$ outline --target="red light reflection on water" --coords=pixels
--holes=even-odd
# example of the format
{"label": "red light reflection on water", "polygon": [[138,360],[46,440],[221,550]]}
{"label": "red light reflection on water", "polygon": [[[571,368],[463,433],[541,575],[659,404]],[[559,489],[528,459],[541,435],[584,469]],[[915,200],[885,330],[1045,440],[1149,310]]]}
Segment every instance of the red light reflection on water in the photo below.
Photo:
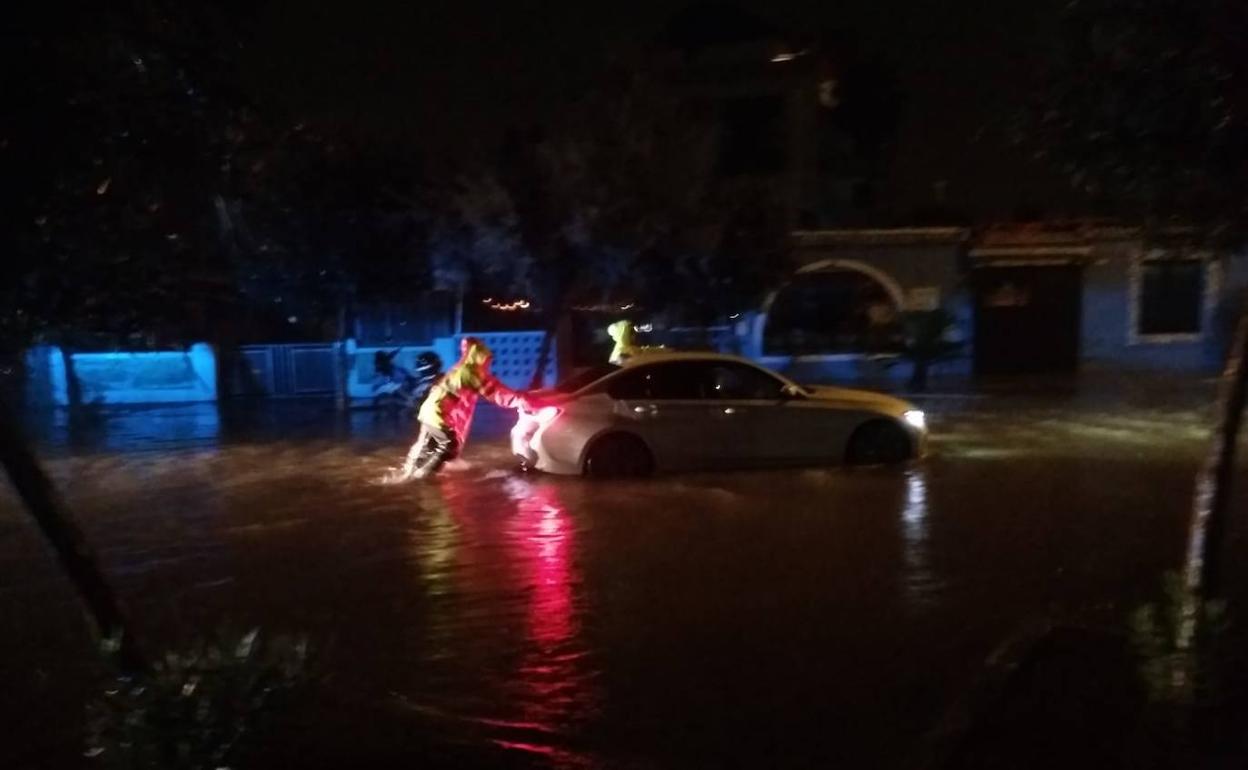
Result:
{"label": "red light reflection on water", "polygon": [[497,486],[443,486],[463,534],[495,555],[486,562],[471,561],[471,573],[459,576],[507,603],[519,600],[497,626],[500,636],[489,645],[495,650],[514,650],[508,680],[501,682],[503,696],[496,701],[500,710],[475,722],[492,728],[491,742],[504,749],[543,756],[563,766],[581,765],[586,760],[565,746],[576,730],[596,713],[598,700],[593,673],[589,668],[581,621],[581,582],[576,560],[576,521],[565,512],[556,484],[533,483],[523,478],[502,479],[501,497]]}
{"label": "red light reflection on water", "polygon": [[519,513],[534,530],[526,539],[531,552],[529,581],[534,590],[528,609],[528,624],[531,639],[546,653],[554,651],[573,637],[577,630],[573,612],[572,584],[574,580],[570,563],[570,547],[573,534],[565,513],[556,503],[553,489],[532,489],[532,496],[524,501],[518,501]]}
{"label": "red light reflection on water", "polygon": [[[510,532],[518,563],[525,566],[524,581],[531,590],[526,609],[527,644],[518,669],[518,683],[524,693],[523,720],[565,736],[595,713],[597,700],[587,664],[578,607],[580,579],[575,563],[576,523],[566,512],[554,484],[532,484],[516,479],[506,489],[517,508]],[[578,765],[580,758],[543,740],[514,742],[508,748],[544,755],[565,765]]]}

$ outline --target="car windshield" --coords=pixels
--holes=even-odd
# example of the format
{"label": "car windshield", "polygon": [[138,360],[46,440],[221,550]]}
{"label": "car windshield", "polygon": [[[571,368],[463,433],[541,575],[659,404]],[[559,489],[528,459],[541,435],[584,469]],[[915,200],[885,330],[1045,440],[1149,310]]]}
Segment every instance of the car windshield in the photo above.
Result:
{"label": "car windshield", "polygon": [[561,393],[570,394],[575,392],[620,369],[618,365],[608,364],[586,369],[568,378],[555,386],[554,390]]}

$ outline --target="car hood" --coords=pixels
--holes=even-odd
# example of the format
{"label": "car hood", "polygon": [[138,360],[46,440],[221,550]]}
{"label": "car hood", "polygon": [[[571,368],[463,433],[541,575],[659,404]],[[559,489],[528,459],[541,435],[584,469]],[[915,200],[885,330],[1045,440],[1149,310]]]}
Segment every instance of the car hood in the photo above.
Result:
{"label": "car hood", "polygon": [[869,391],[829,386],[808,386],[806,389],[811,400],[845,408],[857,408],[889,415],[900,419],[905,412],[917,408],[909,402],[886,394]]}

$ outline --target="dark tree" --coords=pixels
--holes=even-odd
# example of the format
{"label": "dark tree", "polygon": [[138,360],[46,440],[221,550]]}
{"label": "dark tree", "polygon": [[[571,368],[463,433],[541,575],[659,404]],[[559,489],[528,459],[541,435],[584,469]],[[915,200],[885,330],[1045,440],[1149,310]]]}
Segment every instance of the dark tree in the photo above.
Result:
{"label": "dark tree", "polygon": [[495,163],[460,179],[451,195],[451,215],[438,231],[435,250],[444,269],[461,264],[456,278],[529,296],[542,312],[547,333],[534,383],[540,382],[553,332],[573,302],[623,297],[657,307],[680,304],[704,316],[740,310],[747,295],[757,292],[780,266],[785,236],[780,200],[763,183],[724,183],[714,174],[715,134],[709,118],[641,69],[609,71],[549,125],[511,133]]}
{"label": "dark tree", "polygon": [[1242,41],[1248,30],[1248,6],[1229,0],[1075,0],[1067,6],[1043,81],[1022,125],[1021,137],[1066,174],[1073,186],[1101,203],[1109,213],[1149,225],[1176,223],[1198,227],[1203,236],[1224,243],[1242,241],[1248,204],[1248,63],[1242,55]]}
{"label": "dark tree", "polygon": [[[0,128],[0,172],[6,183],[0,225],[6,245],[4,281],[0,281],[0,346],[10,353],[41,337],[72,345],[84,340],[82,329],[103,335],[109,344],[139,345],[184,339],[200,329],[207,299],[225,287],[213,211],[236,176],[234,158],[250,119],[228,87],[229,35],[213,13],[196,6],[137,1],[89,5],[54,2],[19,6],[1,42],[6,103]],[[97,628],[103,635],[120,637],[123,662],[132,667],[142,663],[124,613],[75,523],[64,509],[6,404],[0,414],[4,469],[81,596]]]}
{"label": "dark tree", "polygon": [[14,246],[5,263],[14,280],[4,282],[4,337],[11,347],[41,334],[72,344],[83,329],[101,335],[106,343],[131,345],[166,344],[201,335],[213,302],[230,293],[228,265],[222,263],[217,216],[219,205],[247,171],[236,162],[255,118],[233,84],[232,55],[238,44],[235,32],[221,21],[226,17],[200,5],[132,1],[90,5],[51,3],[24,9],[25,18],[4,41],[7,103],[0,154],[7,186],[2,227]]}
{"label": "dark tree", "polygon": [[431,285],[426,254],[426,207],[418,187],[420,176],[416,169],[370,157],[353,141],[321,126],[296,123],[257,143],[253,151],[251,185],[230,203],[226,229],[239,288],[249,314],[272,336],[272,327],[263,320],[292,325],[307,334],[324,336],[326,327],[355,311],[360,304],[413,302]]}
{"label": "dark tree", "polygon": [[[1151,235],[1160,226],[1179,226],[1192,238],[1220,247],[1242,247],[1248,235],[1248,63],[1241,50],[1248,28],[1248,5],[1232,0],[1076,0],[1067,6],[1054,56],[1024,127],[1040,154],[1057,162],[1076,187],[1096,197],[1115,215],[1145,225]],[[1219,426],[1198,483],[1189,532],[1185,582],[1192,598],[1185,609],[1193,629],[1199,601],[1218,594],[1238,431],[1248,391],[1248,317],[1241,319],[1228,359],[1219,398]]]}

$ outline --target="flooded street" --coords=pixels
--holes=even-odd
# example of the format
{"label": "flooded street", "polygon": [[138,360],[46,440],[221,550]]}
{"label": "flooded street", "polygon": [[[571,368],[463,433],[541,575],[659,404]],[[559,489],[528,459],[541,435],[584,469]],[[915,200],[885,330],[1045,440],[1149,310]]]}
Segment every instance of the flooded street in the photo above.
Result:
{"label": "flooded street", "polygon": [[[911,767],[948,706],[971,686],[986,656],[1007,637],[1043,617],[1117,624],[1182,557],[1185,519],[1210,416],[1204,391],[1158,405],[1089,399],[990,396],[928,399],[933,455],[910,468],[711,474],[611,483],[517,474],[497,432],[507,424],[486,414],[461,466],[428,483],[391,487],[372,483],[402,452],[410,427],[362,412],[341,423],[317,406],[220,418],[214,408],[163,408],[103,416],[89,426],[43,425],[43,450],[53,474],[148,639],[166,645],[225,624],[310,635],[328,679],[306,708],[306,730],[277,751],[298,767],[440,766],[667,767]],[[0,620],[4,625],[0,704],[17,740],[0,744],[0,767],[42,767],[74,757],[82,694],[91,683],[90,644],[73,596],[7,487],[0,499]]]}

